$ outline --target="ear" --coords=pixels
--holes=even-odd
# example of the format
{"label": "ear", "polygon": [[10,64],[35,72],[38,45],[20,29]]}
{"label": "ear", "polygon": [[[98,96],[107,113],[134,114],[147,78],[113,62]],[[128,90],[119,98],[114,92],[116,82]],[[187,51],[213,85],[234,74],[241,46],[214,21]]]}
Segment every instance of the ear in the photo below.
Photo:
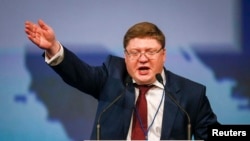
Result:
{"label": "ear", "polygon": [[167,54],[165,47],[163,50],[163,62],[167,61],[166,60]]}

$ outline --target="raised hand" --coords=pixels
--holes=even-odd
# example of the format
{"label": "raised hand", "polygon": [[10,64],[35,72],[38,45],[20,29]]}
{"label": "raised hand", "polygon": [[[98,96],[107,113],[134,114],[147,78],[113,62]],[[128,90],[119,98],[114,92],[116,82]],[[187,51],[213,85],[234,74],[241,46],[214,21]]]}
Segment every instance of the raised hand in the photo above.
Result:
{"label": "raised hand", "polygon": [[29,40],[30,40],[36,45],[40,48],[46,50],[50,56],[52,56],[57,53],[60,47],[59,48],[59,44],[56,39],[55,34],[52,28],[48,25],[42,20],[38,20],[38,24],[33,23],[30,21],[26,21],[25,24],[25,31]]}

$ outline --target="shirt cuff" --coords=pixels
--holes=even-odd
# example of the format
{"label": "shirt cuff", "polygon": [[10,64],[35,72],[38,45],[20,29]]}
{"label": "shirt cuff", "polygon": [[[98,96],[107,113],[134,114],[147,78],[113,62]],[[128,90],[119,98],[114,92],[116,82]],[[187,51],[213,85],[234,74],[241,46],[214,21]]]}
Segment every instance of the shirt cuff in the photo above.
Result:
{"label": "shirt cuff", "polygon": [[64,57],[64,50],[61,44],[59,42],[60,47],[59,52],[53,56],[54,57],[49,58],[46,51],[45,52],[45,62],[51,66],[55,66],[59,64],[63,61]]}

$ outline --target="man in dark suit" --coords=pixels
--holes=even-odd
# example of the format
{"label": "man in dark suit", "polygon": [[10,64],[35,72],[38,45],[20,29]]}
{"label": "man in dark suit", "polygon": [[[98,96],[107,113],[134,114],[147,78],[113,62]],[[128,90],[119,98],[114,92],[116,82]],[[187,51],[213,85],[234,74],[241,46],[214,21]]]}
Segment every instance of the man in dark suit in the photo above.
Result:
{"label": "man in dark suit", "polygon": [[[124,58],[117,57],[112,55],[108,56],[102,66],[94,67],[81,60],[69,50],[58,42],[55,36],[53,29],[40,19],[37,24],[27,21],[25,24],[25,31],[29,39],[40,48],[45,50],[44,56],[46,61],[62,78],[66,83],[92,96],[98,100],[98,107],[91,137],[91,139],[96,140],[149,140],[153,141],[162,140],[183,140],[190,139],[192,135],[194,139],[207,140],[208,134],[207,127],[218,123],[216,115],[214,113],[206,96],[206,87],[198,83],[182,77],[175,74],[165,68],[164,64],[166,60],[165,37],[161,30],[154,24],[147,22],[143,22],[133,25],[127,32],[124,37]],[[141,86],[146,87],[150,86],[150,89],[145,94],[141,94],[142,91]],[[146,96],[141,99],[142,95]]]}

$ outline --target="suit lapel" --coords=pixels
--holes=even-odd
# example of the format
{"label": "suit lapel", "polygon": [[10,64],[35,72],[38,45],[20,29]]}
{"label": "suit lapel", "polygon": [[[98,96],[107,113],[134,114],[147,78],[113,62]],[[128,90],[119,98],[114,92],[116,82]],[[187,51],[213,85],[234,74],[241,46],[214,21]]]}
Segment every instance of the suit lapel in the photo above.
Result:
{"label": "suit lapel", "polygon": [[128,132],[130,124],[131,118],[133,112],[135,97],[135,90],[133,84],[130,84],[128,87],[128,88],[125,94],[125,98],[124,101],[125,99],[124,103],[125,101],[124,110],[124,116],[123,114],[124,120],[124,131],[125,139],[126,139]]}
{"label": "suit lapel", "polygon": [[173,81],[171,77],[171,73],[167,71],[165,71],[166,77],[165,94],[165,99],[163,115],[162,127],[161,136],[161,140],[168,139],[170,135],[171,131],[175,121],[178,110],[179,111],[178,107],[173,100],[174,99],[179,103],[181,97],[178,95],[179,89],[179,88]]}

